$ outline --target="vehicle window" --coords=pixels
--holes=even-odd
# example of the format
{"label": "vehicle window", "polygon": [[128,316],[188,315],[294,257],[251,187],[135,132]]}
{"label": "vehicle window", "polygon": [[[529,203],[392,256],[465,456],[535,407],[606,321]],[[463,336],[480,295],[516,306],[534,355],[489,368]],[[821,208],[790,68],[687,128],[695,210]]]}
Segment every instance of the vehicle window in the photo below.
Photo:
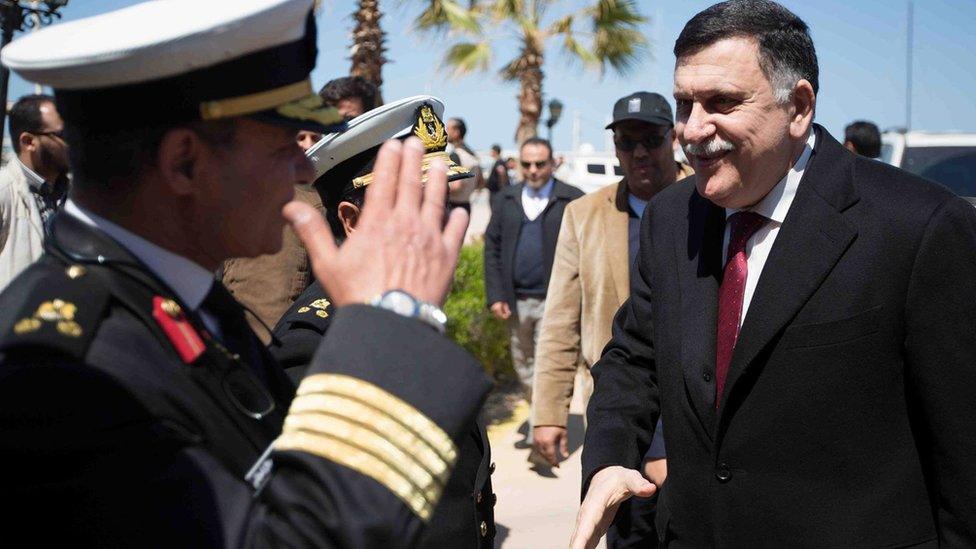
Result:
{"label": "vehicle window", "polygon": [[910,147],[905,150],[902,168],[921,176],[941,184],[960,196],[972,197],[976,196],[976,147]]}
{"label": "vehicle window", "polygon": [[587,164],[587,173],[594,174],[605,175],[606,173],[605,169],[605,165],[601,164]]}
{"label": "vehicle window", "polygon": [[882,144],[880,160],[888,164],[892,164],[892,158],[894,151],[894,146],[890,144]]}
{"label": "vehicle window", "polygon": [[624,174],[623,169],[619,166],[614,166],[614,171],[615,175],[619,176],[623,176]]}

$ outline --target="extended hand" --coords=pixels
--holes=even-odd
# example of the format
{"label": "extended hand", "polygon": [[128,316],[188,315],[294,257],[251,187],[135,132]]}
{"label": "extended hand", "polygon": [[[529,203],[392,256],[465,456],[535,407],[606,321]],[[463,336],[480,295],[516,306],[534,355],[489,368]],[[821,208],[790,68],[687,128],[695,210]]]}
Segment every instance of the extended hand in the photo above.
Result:
{"label": "extended hand", "polygon": [[648,497],[654,494],[657,488],[637,471],[619,466],[610,466],[599,471],[592,477],[588,491],[578,514],[574,533],[570,543],[570,549],[594,549],[611,523],[615,514],[621,503],[633,496]]}
{"label": "extended hand", "polygon": [[559,426],[546,425],[534,427],[533,432],[533,444],[535,448],[549,463],[553,467],[558,467],[560,459],[565,459],[569,457],[567,428]]}
{"label": "extended hand", "polygon": [[306,203],[292,202],[285,206],[283,213],[308,250],[313,271],[336,306],[367,302],[388,290],[399,289],[421,300],[441,306],[450,288],[468,220],[465,210],[455,209],[443,227],[446,191],[446,166],[436,159],[429,168],[426,187],[421,182],[421,164],[425,149],[419,139],[411,137],[405,143],[395,140],[388,141],[380,149],[374,167],[375,178],[366,191],[365,203],[359,223],[341,247],[337,247],[322,215]]}

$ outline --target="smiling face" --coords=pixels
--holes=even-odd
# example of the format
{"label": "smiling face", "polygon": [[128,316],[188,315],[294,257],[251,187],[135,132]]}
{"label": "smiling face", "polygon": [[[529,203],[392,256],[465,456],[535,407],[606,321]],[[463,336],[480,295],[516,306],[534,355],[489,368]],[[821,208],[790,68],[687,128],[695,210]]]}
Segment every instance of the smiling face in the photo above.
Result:
{"label": "smiling face", "polygon": [[813,117],[813,92],[806,80],[800,80],[787,102],[777,102],[771,82],[760,68],[757,43],[752,39],[736,37],[720,40],[678,60],[676,65],[674,94],[677,106],[675,132],[696,173],[698,194],[725,208],[742,208],[758,203],[786,173],[802,148]]}

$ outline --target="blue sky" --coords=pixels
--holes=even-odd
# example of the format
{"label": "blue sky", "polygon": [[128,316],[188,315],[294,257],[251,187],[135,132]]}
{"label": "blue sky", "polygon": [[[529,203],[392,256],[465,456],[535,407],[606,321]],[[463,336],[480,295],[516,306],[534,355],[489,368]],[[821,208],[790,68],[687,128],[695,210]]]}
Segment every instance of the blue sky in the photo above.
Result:
{"label": "blue sky", "polygon": [[[905,125],[905,90],[906,0],[783,0],[783,4],[809,23],[819,55],[821,78],[817,120],[837,137],[853,119],[869,119],[886,128]],[[499,34],[492,72],[453,80],[438,66],[449,39],[418,35],[409,28],[419,3],[412,0],[382,0],[386,15],[381,22],[388,34],[388,64],[384,67],[384,94],[387,100],[427,92],[445,100],[448,116],[463,116],[469,124],[469,142],[479,149],[496,142],[511,148],[517,120],[517,84],[501,82],[494,71],[514,55],[517,44]],[[912,127],[919,130],[976,132],[976,54],[976,0],[915,0],[914,90]],[[636,90],[658,91],[670,98],[674,58],[670,50],[685,21],[712,2],[699,0],[639,0],[640,9],[651,19],[642,29],[651,41],[651,56],[625,78],[610,74],[602,78],[575,65],[554,48],[546,54],[544,95],[561,99],[566,111],[553,133],[556,149],[567,149],[571,146],[573,116],[578,111],[583,139],[601,149],[605,141],[602,129],[616,99]],[[354,0],[324,0],[319,15],[319,56],[312,82],[317,88],[333,77],[346,74]],[[71,0],[63,11],[66,21],[137,3],[131,0]],[[13,99],[32,90],[32,86],[13,75],[9,95]],[[564,0],[551,12],[554,17],[585,4],[585,0]]]}

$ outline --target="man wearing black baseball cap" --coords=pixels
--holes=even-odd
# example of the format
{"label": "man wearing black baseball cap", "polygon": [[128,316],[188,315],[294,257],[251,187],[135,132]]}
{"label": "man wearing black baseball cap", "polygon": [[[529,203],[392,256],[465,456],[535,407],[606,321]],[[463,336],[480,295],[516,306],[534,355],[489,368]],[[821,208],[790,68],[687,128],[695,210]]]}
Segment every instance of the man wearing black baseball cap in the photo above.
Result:
{"label": "man wearing black baseball cap", "polygon": [[[627,298],[638,246],[638,229],[646,204],[658,191],[675,182],[680,172],[672,154],[673,124],[671,107],[661,94],[638,92],[619,99],[613,108],[613,122],[606,127],[613,130],[617,156],[624,173],[624,180],[575,201],[567,207],[557,246],[550,285],[550,294],[539,339],[534,387],[533,434],[534,450],[555,466],[561,457],[567,457],[567,420],[578,356],[582,356],[588,368],[598,360],[602,349],[609,340],[613,315]],[[627,547],[655,539],[653,523],[654,502],[635,500],[624,504],[629,508],[618,513],[618,524],[608,532],[608,547]],[[653,482],[661,483],[667,475],[661,428],[645,460],[645,473]],[[584,400],[588,398],[592,384],[587,371]]]}

